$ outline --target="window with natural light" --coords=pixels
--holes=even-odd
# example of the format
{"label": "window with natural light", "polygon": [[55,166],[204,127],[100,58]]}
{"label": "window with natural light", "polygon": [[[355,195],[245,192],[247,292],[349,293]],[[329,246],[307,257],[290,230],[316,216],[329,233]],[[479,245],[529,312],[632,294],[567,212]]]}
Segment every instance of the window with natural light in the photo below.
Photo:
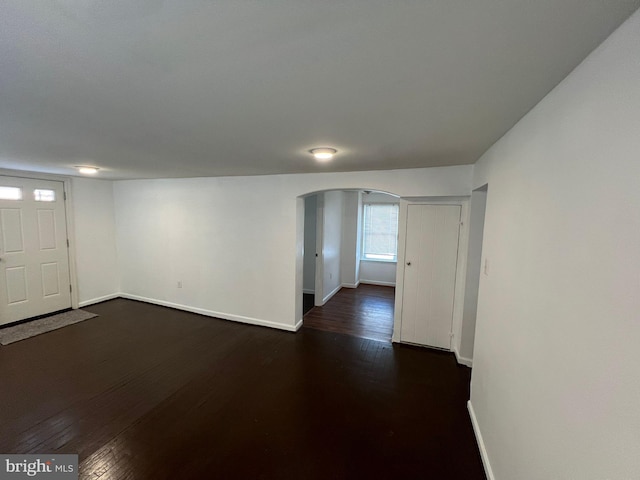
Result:
{"label": "window with natural light", "polygon": [[364,204],[363,226],[362,235],[363,240],[361,257],[363,260],[382,261],[397,261],[398,219],[399,206],[396,204]]}
{"label": "window with natural light", "polygon": [[18,187],[0,186],[0,200],[22,200],[22,188]]}
{"label": "window with natural light", "polygon": [[55,190],[43,189],[35,189],[34,191],[34,195],[35,201],[50,202],[54,202],[55,200]]}

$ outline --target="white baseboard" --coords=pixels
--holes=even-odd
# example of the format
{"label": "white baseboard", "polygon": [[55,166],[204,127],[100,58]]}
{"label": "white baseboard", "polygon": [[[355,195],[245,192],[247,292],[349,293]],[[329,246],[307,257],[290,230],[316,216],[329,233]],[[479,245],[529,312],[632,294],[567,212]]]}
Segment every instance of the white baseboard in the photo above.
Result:
{"label": "white baseboard", "polygon": [[94,304],[110,300],[117,298],[118,298],[122,295],[119,293],[114,293],[112,294],[111,294],[83,301],[78,304],[80,308]]}
{"label": "white baseboard", "polygon": [[473,429],[479,448],[481,457],[486,475],[489,480],[496,480],[492,470],[488,456],[483,439],[476,417],[474,409],[470,399],[467,403],[467,405]]}
{"label": "white baseboard", "polygon": [[455,353],[456,359],[458,363],[466,366],[471,368],[473,363],[472,359],[465,357],[460,356],[458,351],[455,347],[451,350]]}
{"label": "white baseboard", "polygon": [[303,289],[303,293],[306,294],[315,294],[315,290],[311,289]]}
{"label": "white baseboard", "polygon": [[303,324],[303,320],[301,319],[297,321],[295,327],[294,327],[296,332],[301,328]]}
{"label": "white baseboard", "polygon": [[360,281],[358,281],[358,282],[354,284],[348,283],[344,283],[343,282],[342,287],[346,288],[350,288],[354,289],[359,287]]}
{"label": "white baseboard", "polygon": [[394,287],[396,286],[395,282],[388,282],[371,280],[361,279],[358,283],[365,284],[383,286],[390,286]]}
{"label": "white baseboard", "polygon": [[[170,302],[126,293],[121,293],[119,296],[126,299],[130,299],[186,311],[216,318],[254,325],[263,326],[283,330],[294,332],[299,328],[298,324],[294,325],[290,325],[266,320],[214,311]],[[299,321],[300,325],[303,323]]]}
{"label": "white baseboard", "polygon": [[342,285],[338,285],[337,287],[326,296],[323,298],[321,306],[322,305],[323,305],[331,299],[342,287]]}

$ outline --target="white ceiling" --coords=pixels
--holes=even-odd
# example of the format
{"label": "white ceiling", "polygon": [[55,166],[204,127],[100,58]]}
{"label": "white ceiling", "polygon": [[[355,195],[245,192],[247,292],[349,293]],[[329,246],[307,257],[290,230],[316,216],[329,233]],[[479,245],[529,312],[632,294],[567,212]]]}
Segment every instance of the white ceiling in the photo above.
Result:
{"label": "white ceiling", "polygon": [[[638,0],[106,0],[3,0],[0,5],[0,167],[74,175],[73,165],[94,164],[101,167],[100,178],[139,178],[237,175],[329,171],[348,171],[467,164],[472,163],[640,5]],[[306,150],[321,146],[336,147],[341,153],[329,164],[316,164]]]}

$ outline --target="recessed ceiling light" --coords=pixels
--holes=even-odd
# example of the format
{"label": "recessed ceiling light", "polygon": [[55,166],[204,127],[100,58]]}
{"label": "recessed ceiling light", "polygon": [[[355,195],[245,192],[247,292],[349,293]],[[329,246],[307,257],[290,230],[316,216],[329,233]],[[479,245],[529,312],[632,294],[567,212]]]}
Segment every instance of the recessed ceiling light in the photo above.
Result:
{"label": "recessed ceiling light", "polygon": [[337,152],[337,150],[333,148],[314,148],[309,151],[315,158],[317,160],[328,160],[332,158]]}
{"label": "recessed ceiling light", "polygon": [[97,173],[99,169],[98,167],[90,166],[76,166],[76,167],[81,174],[87,174],[91,175]]}

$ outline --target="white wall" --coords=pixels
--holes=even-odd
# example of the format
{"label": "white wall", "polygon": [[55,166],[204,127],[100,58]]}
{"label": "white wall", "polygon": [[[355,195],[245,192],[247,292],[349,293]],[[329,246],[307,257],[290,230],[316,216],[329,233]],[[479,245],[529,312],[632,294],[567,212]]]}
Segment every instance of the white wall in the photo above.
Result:
{"label": "white wall", "polygon": [[472,381],[471,404],[495,480],[540,480],[544,479],[623,480],[638,478],[640,470],[640,116],[640,13],[635,14],[480,159],[475,169],[474,187],[489,183],[483,250],[489,262],[488,276],[481,275]]}
{"label": "white wall", "polygon": [[[116,211],[118,256],[122,279],[121,290],[128,296],[226,318],[292,330],[299,326],[302,318],[301,296],[303,279],[304,201],[300,195],[331,189],[364,189],[381,190],[409,196],[426,195],[468,195],[470,191],[472,166],[384,171],[242,177],[117,181],[114,187]],[[177,288],[177,280],[183,280],[183,288]]]}
{"label": "white wall", "polygon": [[469,233],[469,239],[467,253],[467,262],[465,286],[464,305],[459,356],[470,361],[473,357],[479,286],[482,260],[482,246],[487,193],[486,189],[472,192],[470,204]]}
{"label": "white wall", "polygon": [[305,293],[315,293],[316,247],[317,199],[317,195],[311,195],[305,198],[304,223],[304,267],[303,288]]}
{"label": "white wall", "polygon": [[362,199],[363,193],[358,191],[356,210],[357,208],[356,223],[356,243],[355,260],[354,258],[355,266],[355,272],[356,286],[359,285],[360,279],[360,273],[361,269],[359,260],[361,256],[362,244],[362,230],[363,214]]}
{"label": "white wall", "polygon": [[323,235],[322,246],[323,276],[322,280],[323,288],[322,300],[316,299],[316,305],[322,305],[328,301],[340,288],[342,283],[341,276],[341,256],[342,234],[343,208],[343,191],[329,191],[323,193],[324,200],[322,212],[323,212]]}
{"label": "white wall", "polygon": [[359,265],[359,222],[360,218],[359,209],[360,204],[359,200],[360,196],[360,192],[356,191],[343,191],[343,198],[342,238],[341,255],[341,278],[342,286],[353,288],[357,287],[358,283]]}
{"label": "white wall", "polygon": [[74,177],[71,184],[72,190],[75,239],[76,269],[78,281],[79,301],[81,306],[115,297],[119,291],[118,258],[117,260],[114,208],[113,182],[107,181]]}
{"label": "white wall", "polygon": [[361,260],[360,263],[360,283],[390,286],[395,286],[396,278],[397,262],[385,262]]}

